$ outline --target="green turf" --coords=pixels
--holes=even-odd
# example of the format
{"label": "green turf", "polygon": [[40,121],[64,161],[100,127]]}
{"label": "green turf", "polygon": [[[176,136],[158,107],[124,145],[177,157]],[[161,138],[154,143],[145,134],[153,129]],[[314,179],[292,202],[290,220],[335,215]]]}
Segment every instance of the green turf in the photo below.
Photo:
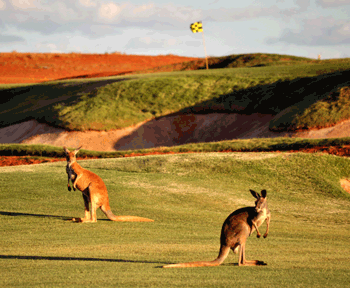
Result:
{"label": "green turf", "polygon": [[[115,159],[84,160],[79,163],[102,177],[108,187],[112,211],[118,215],[135,215],[155,219],[154,223],[125,223],[111,222],[99,211],[97,224],[70,223],[69,218],[83,216],[83,202],[80,193],[66,191],[65,162],[0,168],[0,219],[1,223],[0,240],[0,286],[8,287],[185,287],[348,287],[350,270],[349,243],[350,195],[341,188],[339,180],[350,176],[349,159],[329,155],[276,153],[202,153],[195,154],[151,156]],[[185,261],[212,260],[217,256],[221,226],[226,217],[237,208],[253,205],[254,200],[248,189],[267,189],[269,205],[272,215],[270,234],[266,239],[257,239],[255,233],[248,240],[246,250],[248,259],[264,260],[269,265],[262,267],[236,267],[237,255],[231,254],[222,266],[208,268],[170,269],[159,269],[160,265]]]}

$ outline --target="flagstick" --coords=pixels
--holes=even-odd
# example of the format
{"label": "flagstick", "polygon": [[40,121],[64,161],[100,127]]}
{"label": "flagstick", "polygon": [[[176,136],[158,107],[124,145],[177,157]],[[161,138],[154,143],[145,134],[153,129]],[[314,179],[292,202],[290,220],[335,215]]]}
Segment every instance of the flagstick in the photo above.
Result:
{"label": "flagstick", "polygon": [[208,66],[208,62],[206,48],[204,36],[204,32],[202,30],[203,42],[205,55],[206,61],[206,69],[208,70],[209,69]]}

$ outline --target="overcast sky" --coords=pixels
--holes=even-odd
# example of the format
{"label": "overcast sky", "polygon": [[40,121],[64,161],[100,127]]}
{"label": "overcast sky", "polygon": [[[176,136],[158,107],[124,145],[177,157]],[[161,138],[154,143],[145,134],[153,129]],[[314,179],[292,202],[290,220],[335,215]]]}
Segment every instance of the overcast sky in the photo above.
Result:
{"label": "overcast sky", "polygon": [[0,52],[59,52],[104,53],[120,52],[128,54],[157,55],[172,54],[186,56],[204,57],[202,33],[193,34],[189,27],[192,22],[202,21],[207,52],[209,56],[224,56],[232,54],[253,53],[270,53],[285,54],[315,58],[321,53],[322,58],[339,58],[350,57],[350,0],[208,0],[185,0],[150,1],[144,0],[116,1],[109,0],[0,0]]}

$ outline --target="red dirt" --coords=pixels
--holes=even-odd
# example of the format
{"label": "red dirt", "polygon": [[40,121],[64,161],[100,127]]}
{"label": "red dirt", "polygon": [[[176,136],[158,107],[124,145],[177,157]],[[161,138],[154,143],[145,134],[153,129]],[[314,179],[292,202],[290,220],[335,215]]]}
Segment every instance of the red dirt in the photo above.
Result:
{"label": "red dirt", "polygon": [[[52,162],[64,161],[67,159],[63,158],[54,158],[42,157],[22,156],[0,156],[0,167],[4,166],[8,166],[27,165],[36,164]],[[90,158],[84,157],[77,157],[78,160],[95,159],[97,158],[95,157],[88,157]]]}
{"label": "red dirt", "polygon": [[324,153],[339,156],[346,157],[350,157],[350,145],[344,145],[342,146],[321,146],[310,148],[303,148],[299,150],[291,150],[287,152],[296,152],[315,153]]}
{"label": "red dirt", "polygon": [[62,161],[66,159],[48,158],[43,158],[39,159],[35,157],[35,158],[28,156],[0,156],[0,166],[9,166],[26,165],[43,163],[48,162],[53,162]]}
{"label": "red dirt", "polygon": [[72,53],[68,54],[48,53],[21,53],[14,52],[10,53],[0,53],[0,83],[4,84],[17,83],[36,83],[45,81],[69,78],[94,77],[100,77],[117,75],[135,72],[172,64],[185,62],[199,59],[200,58],[183,57],[174,55],[154,56],[145,56],[118,54],[119,53],[109,54],[86,54]]}
{"label": "red dirt", "polygon": [[[0,166],[8,166],[25,165],[45,163],[50,162],[65,161],[65,158],[42,158],[27,156],[0,156]],[[285,152],[294,153],[298,152],[311,153],[325,153],[345,157],[350,157],[350,145],[345,145],[341,147],[339,146],[322,146],[310,148],[302,148],[298,150],[294,150],[284,151]],[[140,153],[131,153],[124,156],[125,157],[134,157],[150,155],[171,154],[177,154],[174,152],[162,152],[154,151],[156,152]],[[96,159],[96,157],[79,157],[76,159],[81,160],[92,159]],[[229,151],[222,151],[222,153],[233,152],[240,152],[231,150]],[[195,153],[193,152],[183,152],[186,153]],[[282,152],[280,151],[272,151],[275,152]]]}

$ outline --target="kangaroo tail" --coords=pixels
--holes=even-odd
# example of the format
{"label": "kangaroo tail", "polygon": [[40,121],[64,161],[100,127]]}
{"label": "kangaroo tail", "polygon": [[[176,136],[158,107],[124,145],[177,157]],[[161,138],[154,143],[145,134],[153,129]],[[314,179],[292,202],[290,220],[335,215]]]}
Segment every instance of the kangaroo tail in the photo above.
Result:
{"label": "kangaroo tail", "polygon": [[198,267],[202,267],[217,266],[221,264],[222,263],[219,263],[215,260],[211,261],[200,261],[183,263],[171,264],[162,266],[162,268],[181,268]]}
{"label": "kangaroo tail", "polygon": [[222,264],[227,257],[229,253],[230,249],[230,247],[226,246],[222,246],[220,249],[219,255],[215,260],[211,261],[202,261],[190,262],[174,264],[170,264],[168,265],[162,266],[162,268],[179,268],[198,267],[218,266],[221,264]]}
{"label": "kangaroo tail", "polygon": [[126,222],[153,222],[154,220],[146,218],[135,216],[118,216],[114,215],[112,211],[110,210],[104,211],[102,210],[109,219],[113,221]]}

